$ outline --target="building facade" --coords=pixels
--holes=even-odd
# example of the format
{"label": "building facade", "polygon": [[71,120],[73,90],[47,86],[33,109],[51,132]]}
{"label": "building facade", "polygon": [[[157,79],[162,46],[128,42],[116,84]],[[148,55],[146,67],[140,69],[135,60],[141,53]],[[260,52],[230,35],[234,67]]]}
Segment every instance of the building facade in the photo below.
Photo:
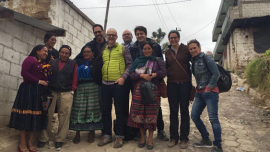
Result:
{"label": "building facade", "polygon": [[21,65],[23,61],[29,54],[34,46],[38,44],[44,44],[43,40],[44,36],[47,32],[51,32],[57,34],[57,40],[55,48],[59,49],[61,45],[65,44],[70,45],[73,51],[71,58],[73,58],[80,52],[82,47],[94,37],[92,29],[94,22],[90,19],[68,0],[9,0],[4,2],[0,2],[0,66],[1,64],[0,73],[0,125],[7,125],[12,106],[15,99],[18,87],[22,81],[21,72]]}
{"label": "building facade", "polygon": [[222,0],[216,20],[212,35],[212,40],[217,43],[213,52],[215,61],[223,65],[227,70],[234,71],[238,73],[244,72],[246,65],[252,60],[257,57],[261,56],[264,52],[270,48],[270,0]]}

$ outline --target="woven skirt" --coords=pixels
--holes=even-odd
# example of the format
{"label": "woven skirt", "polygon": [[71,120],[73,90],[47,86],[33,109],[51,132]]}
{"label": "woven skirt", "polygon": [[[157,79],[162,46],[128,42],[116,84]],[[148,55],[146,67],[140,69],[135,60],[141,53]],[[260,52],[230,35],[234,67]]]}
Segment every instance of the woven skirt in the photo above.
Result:
{"label": "woven skirt", "polygon": [[153,90],[155,95],[155,99],[156,103],[145,105],[141,103],[141,93],[140,88],[143,81],[138,81],[135,85],[133,90],[131,107],[130,108],[130,112],[128,122],[128,126],[136,128],[140,128],[156,130],[157,122],[158,110],[160,106],[160,89],[159,89],[156,84]]}
{"label": "woven skirt", "polygon": [[8,126],[15,129],[20,130],[31,131],[35,131],[42,130],[47,128],[47,113],[42,111],[42,106],[41,95],[43,91],[44,87],[44,86],[36,84],[22,83],[21,83],[15,100],[11,111],[10,121]]}
{"label": "woven skirt", "polygon": [[81,131],[100,130],[103,128],[102,117],[100,106],[100,88],[96,83],[92,82],[87,82],[89,83],[79,83],[76,91],[74,95],[73,105],[72,106],[70,122],[69,127],[70,130]]}

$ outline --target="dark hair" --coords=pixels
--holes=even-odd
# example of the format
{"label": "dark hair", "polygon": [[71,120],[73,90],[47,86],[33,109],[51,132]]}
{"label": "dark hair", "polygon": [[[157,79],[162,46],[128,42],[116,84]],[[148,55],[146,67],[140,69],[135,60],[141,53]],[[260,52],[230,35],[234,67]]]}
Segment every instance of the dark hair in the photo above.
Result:
{"label": "dark hair", "polygon": [[152,56],[156,56],[156,53],[154,49],[153,43],[149,41],[147,41],[143,43],[142,46],[142,50],[144,46],[148,44],[152,49],[153,53],[152,51]]}
{"label": "dark hair", "polygon": [[47,33],[44,37],[44,44],[53,36],[57,36],[53,33]]}
{"label": "dark hair", "polygon": [[136,36],[136,31],[139,30],[143,31],[147,36],[147,29],[143,26],[137,26],[136,28],[135,26],[134,32]]}
{"label": "dark hair", "polygon": [[201,47],[199,41],[195,40],[197,39],[192,39],[194,40],[190,40],[188,43],[188,46],[193,43],[197,44],[198,47]]}
{"label": "dark hair", "polygon": [[92,48],[93,47],[89,45],[86,45],[82,48],[81,52],[82,50],[82,54],[84,52],[85,48],[90,48],[91,52],[94,53]]}
{"label": "dark hair", "polygon": [[59,54],[61,51],[61,49],[65,48],[69,50],[70,52],[70,57],[72,53],[72,50],[70,46],[66,45],[62,45],[59,50]]}
{"label": "dark hair", "polygon": [[171,30],[168,35],[168,38],[170,38],[170,34],[173,33],[175,33],[177,36],[178,37],[180,38],[180,33],[176,30]]}
{"label": "dark hair", "polygon": [[32,56],[38,59],[36,51],[39,51],[45,47],[45,45],[40,45],[42,44],[38,45],[34,47],[29,55],[30,56]]}
{"label": "dark hair", "polygon": [[95,26],[96,27],[100,27],[103,32],[103,28],[102,25],[98,24],[96,24],[92,27],[93,33],[94,31]]}

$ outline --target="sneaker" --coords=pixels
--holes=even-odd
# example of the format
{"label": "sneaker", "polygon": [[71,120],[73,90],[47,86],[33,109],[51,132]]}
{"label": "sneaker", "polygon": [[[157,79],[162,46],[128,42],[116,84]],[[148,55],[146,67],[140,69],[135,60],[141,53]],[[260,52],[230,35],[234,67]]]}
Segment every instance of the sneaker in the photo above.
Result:
{"label": "sneaker", "polygon": [[222,147],[220,147],[214,146],[211,151],[212,152],[223,152]]}
{"label": "sneaker", "polygon": [[196,143],[193,144],[194,147],[201,147],[208,148],[212,148],[212,144],[211,140],[207,139],[209,140],[201,140],[200,142]]}
{"label": "sneaker", "polygon": [[37,146],[39,148],[43,148],[46,144],[48,142],[42,142],[38,141]]}
{"label": "sneaker", "polygon": [[160,131],[158,133],[158,138],[164,141],[169,141],[169,139],[164,131],[164,130]]}
{"label": "sneaker", "polygon": [[115,141],[114,148],[121,148],[123,144],[123,139],[119,137],[117,137]]}
{"label": "sneaker", "polygon": [[63,146],[63,142],[55,142],[55,147],[57,150],[61,150],[62,146]]}
{"label": "sneaker", "polygon": [[180,143],[180,148],[183,149],[187,149],[188,147],[188,141],[182,140]]}
{"label": "sneaker", "polygon": [[171,139],[168,145],[167,144],[168,148],[172,148],[173,147],[177,144],[176,140],[172,139]]}
{"label": "sneaker", "polygon": [[107,144],[112,142],[112,139],[107,137],[102,137],[100,142],[98,144],[99,147],[101,147]]}

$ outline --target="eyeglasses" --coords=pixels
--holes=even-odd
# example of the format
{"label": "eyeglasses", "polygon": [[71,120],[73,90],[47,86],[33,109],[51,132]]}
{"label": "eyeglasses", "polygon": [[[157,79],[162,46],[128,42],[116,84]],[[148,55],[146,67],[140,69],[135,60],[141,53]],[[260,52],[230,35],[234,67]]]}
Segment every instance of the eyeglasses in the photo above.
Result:
{"label": "eyeglasses", "polygon": [[132,34],[128,33],[126,34],[121,35],[123,36],[128,36]]}
{"label": "eyeglasses", "polygon": [[95,31],[94,34],[99,34],[103,31]]}
{"label": "eyeglasses", "polygon": [[170,37],[169,39],[171,40],[179,38],[177,37]]}
{"label": "eyeglasses", "polygon": [[92,53],[92,51],[85,51],[82,53],[87,54]]}
{"label": "eyeglasses", "polygon": [[108,37],[116,37],[118,35],[111,34],[107,34]]}

